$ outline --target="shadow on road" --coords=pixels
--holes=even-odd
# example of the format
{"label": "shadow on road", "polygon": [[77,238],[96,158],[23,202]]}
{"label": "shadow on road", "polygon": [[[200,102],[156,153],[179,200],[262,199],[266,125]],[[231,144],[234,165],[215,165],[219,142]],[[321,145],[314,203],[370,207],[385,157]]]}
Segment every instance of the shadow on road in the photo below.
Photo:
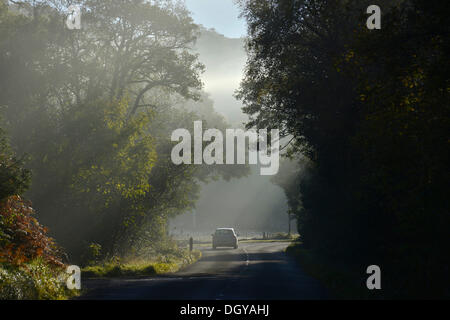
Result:
{"label": "shadow on road", "polygon": [[257,299],[264,300],[326,299],[329,295],[320,283],[305,274],[294,261],[282,251],[268,252],[246,252],[242,250],[224,249],[213,250],[209,249],[202,259],[178,273],[159,276],[153,278],[112,280],[101,288],[92,287],[89,293],[81,297],[81,299],[138,299],[161,300],[212,300],[216,299],[247,300]]}

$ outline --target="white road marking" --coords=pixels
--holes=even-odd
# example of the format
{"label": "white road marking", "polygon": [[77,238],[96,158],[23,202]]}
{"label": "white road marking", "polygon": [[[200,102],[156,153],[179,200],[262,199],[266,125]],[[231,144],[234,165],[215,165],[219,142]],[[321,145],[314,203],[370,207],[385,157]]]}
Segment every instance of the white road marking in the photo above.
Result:
{"label": "white road marking", "polygon": [[246,256],[246,266],[250,265],[249,264],[249,256],[247,251],[244,247],[243,250],[245,252]]}
{"label": "white road marking", "polygon": [[[224,292],[230,289],[232,283],[236,283],[238,280],[236,279],[234,279],[229,282],[228,282],[221,292],[216,296],[215,300],[223,300],[221,299],[225,296]],[[247,251],[243,246],[242,249],[244,252],[246,256],[246,260],[245,262],[247,267],[249,264],[249,256]]]}

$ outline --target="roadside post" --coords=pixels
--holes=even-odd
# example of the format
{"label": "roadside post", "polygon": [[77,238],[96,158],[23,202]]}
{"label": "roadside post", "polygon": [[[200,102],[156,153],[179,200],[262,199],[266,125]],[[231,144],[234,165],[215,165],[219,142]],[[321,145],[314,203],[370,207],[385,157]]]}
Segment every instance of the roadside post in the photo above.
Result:
{"label": "roadside post", "polygon": [[193,239],[194,238],[190,237],[189,242],[189,251],[192,252],[193,248]]}

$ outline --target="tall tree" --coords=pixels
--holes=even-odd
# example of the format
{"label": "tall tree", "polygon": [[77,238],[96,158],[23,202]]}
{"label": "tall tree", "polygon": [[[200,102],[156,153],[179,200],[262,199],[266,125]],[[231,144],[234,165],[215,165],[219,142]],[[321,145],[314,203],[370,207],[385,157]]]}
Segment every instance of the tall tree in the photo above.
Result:
{"label": "tall tree", "polygon": [[192,205],[199,190],[197,181],[219,173],[215,168],[175,167],[170,161],[170,132],[186,121],[195,119],[191,113],[172,109],[174,98],[198,100],[202,83],[198,77],[203,68],[190,49],[197,36],[197,27],[182,4],[174,1],[156,1],[130,0],[117,2],[101,1],[71,1],[81,7],[82,30],[68,30],[65,26],[66,12],[69,2],[62,0],[47,1],[16,1],[21,10],[0,6],[0,83],[3,89],[0,93],[0,104],[4,106],[5,124],[11,134],[11,141],[16,150],[30,155],[29,167],[33,172],[33,184],[28,194],[42,220],[61,243],[77,256],[81,256],[83,242],[99,240],[109,254],[126,253],[138,231],[150,224],[153,238],[158,238],[164,228],[168,217]]}
{"label": "tall tree", "polygon": [[[307,247],[333,260],[341,260],[360,269],[376,261],[385,266],[386,295],[440,296],[446,292],[442,279],[449,279],[446,273],[447,257],[444,253],[450,246],[445,234],[449,223],[449,202],[443,191],[448,180],[448,122],[449,118],[448,61],[448,6],[419,0],[391,1],[377,3],[382,9],[382,30],[368,30],[366,26],[366,9],[370,3],[363,1],[334,2],[319,0],[241,1],[243,13],[249,23],[248,60],[246,74],[238,95],[244,102],[244,111],[251,116],[249,127],[279,127],[285,134],[293,137],[289,154],[301,153],[309,159],[308,174],[302,173],[295,184],[286,187],[292,206],[298,217],[300,231]],[[418,279],[412,284],[410,278]]]}

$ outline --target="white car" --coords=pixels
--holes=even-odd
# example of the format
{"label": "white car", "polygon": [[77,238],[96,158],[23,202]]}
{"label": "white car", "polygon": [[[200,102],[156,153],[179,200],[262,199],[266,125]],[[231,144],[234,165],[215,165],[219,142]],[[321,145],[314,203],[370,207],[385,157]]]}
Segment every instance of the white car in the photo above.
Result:
{"label": "white car", "polygon": [[212,236],[213,237],[212,242],[212,248],[215,249],[218,247],[232,247],[236,249],[238,248],[238,239],[236,234],[233,228],[218,228]]}

